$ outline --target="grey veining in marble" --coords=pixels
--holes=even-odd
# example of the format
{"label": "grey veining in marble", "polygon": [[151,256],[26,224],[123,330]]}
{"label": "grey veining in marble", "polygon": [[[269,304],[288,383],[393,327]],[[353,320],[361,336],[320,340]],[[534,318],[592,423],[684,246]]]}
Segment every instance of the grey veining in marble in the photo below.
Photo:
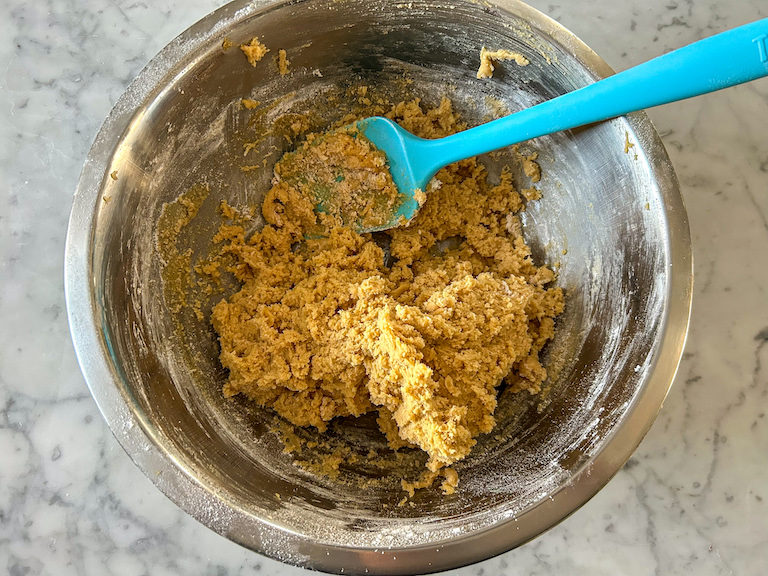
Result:
{"label": "grey veining in marble", "polygon": [[[64,307],[62,273],[65,230],[78,173],[97,129],[128,82],[159,49],[190,24],[220,5],[221,1],[182,0],[5,0],[0,7],[0,366],[0,574],[21,575],[240,575],[260,573],[297,576],[308,573],[258,556],[207,530],[167,501],[131,463],[104,424],[80,374],[70,342]],[[680,177],[690,217],[697,274],[690,336],[678,377],[655,425],[625,468],[593,500],[559,526],[521,549],[455,572],[464,576],[486,574],[763,575],[768,564],[768,173],[768,79],[650,112]],[[633,0],[576,0],[554,4],[536,0],[530,3],[570,28],[618,70],[708,35],[768,15],[766,0]]]}

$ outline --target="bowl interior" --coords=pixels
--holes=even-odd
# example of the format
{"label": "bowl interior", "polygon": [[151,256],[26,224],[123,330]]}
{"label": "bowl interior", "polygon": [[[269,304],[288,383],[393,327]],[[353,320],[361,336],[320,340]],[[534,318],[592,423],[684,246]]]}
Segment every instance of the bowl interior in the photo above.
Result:
{"label": "bowl interior", "polygon": [[[552,497],[607,444],[650,378],[664,327],[670,255],[665,195],[648,153],[659,153],[637,129],[647,119],[620,119],[524,143],[521,150],[540,154],[542,200],[530,203],[524,214],[525,235],[538,263],[557,267],[567,309],[558,322],[558,335],[545,354],[551,385],[545,397],[502,393],[495,431],[482,437],[472,455],[457,465],[461,483],[455,495],[445,497],[437,489],[421,491],[404,507],[397,473],[414,479],[423,463],[417,455],[373,465],[365,462],[343,465],[337,479],[322,477],[292,463],[313,454],[285,454],[274,414],[238,399],[226,400],[220,392],[226,375],[218,360],[218,344],[207,315],[220,294],[202,300],[203,319],[179,305],[176,294],[195,291],[182,272],[211,249],[211,239],[222,220],[217,212],[221,199],[236,207],[258,207],[269,184],[273,162],[292,145],[284,136],[297,114],[309,114],[311,128],[321,128],[360,104],[349,89],[363,85],[392,101],[418,97],[433,105],[446,95],[471,125],[515,111],[590,83],[595,77],[569,46],[555,40],[528,8],[508,3],[509,11],[467,2],[413,2],[405,5],[367,0],[306,0],[229,13],[228,28],[214,31],[141,102],[114,149],[97,199],[91,258],[95,308],[106,352],[124,401],[153,443],[208,492],[238,512],[238,523],[217,529],[250,547],[285,559],[293,539],[350,549],[417,548],[444,542],[525,516]],[[167,255],[158,254],[157,231],[163,206],[201,183],[209,187],[209,195],[176,242],[178,275],[167,274]],[[369,419],[343,419],[331,428],[328,452],[341,447],[364,455],[371,447],[386,456],[383,440]],[[491,81],[475,79],[481,46],[521,51],[531,62],[526,68],[502,63]],[[257,36],[272,51],[256,67],[250,67],[236,46]],[[243,144],[256,133],[264,135],[250,155],[265,168],[243,173]],[[522,183],[520,167],[511,155],[485,159],[492,179],[509,161]],[[281,78],[271,57],[286,49],[293,73]],[[261,102],[264,112],[254,114],[239,105],[243,96]],[[259,531],[265,525],[288,540],[269,544]],[[227,51],[220,47],[225,36],[236,45]]]}

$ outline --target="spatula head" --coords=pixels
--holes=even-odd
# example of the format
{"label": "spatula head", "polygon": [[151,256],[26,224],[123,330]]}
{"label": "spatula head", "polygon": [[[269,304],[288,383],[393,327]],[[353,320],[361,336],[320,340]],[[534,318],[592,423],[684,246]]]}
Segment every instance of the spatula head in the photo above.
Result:
{"label": "spatula head", "polygon": [[366,138],[379,150],[385,153],[392,178],[403,198],[402,202],[393,208],[391,217],[387,223],[370,229],[361,230],[361,232],[371,232],[384,230],[403,225],[415,217],[419,209],[426,199],[425,191],[432,174],[425,174],[420,169],[418,158],[423,149],[421,144],[426,141],[408,132],[389,119],[381,117],[369,117],[356,123],[357,132]]}

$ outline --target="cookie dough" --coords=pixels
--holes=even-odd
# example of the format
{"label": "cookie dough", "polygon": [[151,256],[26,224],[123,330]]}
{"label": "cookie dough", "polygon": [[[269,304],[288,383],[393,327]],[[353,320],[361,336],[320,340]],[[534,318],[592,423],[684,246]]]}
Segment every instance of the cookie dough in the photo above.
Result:
{"label": "cookie dough", "polygon": [[287,58],[287,54],[284,49],[280,49],[278,53],[278,70],[281,76],[286,76],[289,72],[289,68],[290,62]]}
{"label": "cookie dough", "polygon": [[[308,137],[306,143],[277,163],[273,184],[262,207],[268,225],[248,238],[240,225],[222,226],[216,239],[235,260],[230,267],[243,288],[214,307],[211,320],[221,342],[221,364],[230,371],[223,393],[228,396],[242,394],[263,406],[268,406],[294,424],[324,431],[333,418],[377,411],[379,425],[393,448],[416,446],[429,454],[428,469],[434,473],[467,456],[481,434],[493,429],[497,388],[504,380],[513,391],[539,392],[546,375],[538,354],[554,334],[556,316],[564,310],[562,289],[550,286],[556,274],[534,263],[515,216],[525,205],[513,185],[511,169],[504,169],[497,185],[490,184],[484,165],[474,157],[441,169],[422,209],[409,226],[374,235],[357,233],[347,225],[335,225],[324,238],[310,234],[325,217],[315,212],[298,176],[303,171],[308,182],[322,169],[308,153],[319,146],[327,147],[318,158],[333,157],[345,149],[354,175],[360,170],[366,183],[368,170],[380,162],[372,148],[361,153],[354,134],[339,132]],[[462,123],[447,98],[432,110],[415,100],[394,105],[388,116],[422,138],[443,137],[460,129]],[[452,471],[442,474],[453,488],[458,480]]]}
{"label": "cookie dough", "polygon": [[538,157],[538,153],[534,153],[523,158],[523,173],[534,183],[538,183],[541,179],[541,170],[540,165],[536,161]]}
{"label": "cookie dough", "polygon": [[486,47],[482,47],[480,57],[480,65],[476,77],[479,79],[491,78],[495,69],[494,62],[509,60],[513,61],[520,66],[526,66],[530,63],[528,59],[520,53],[514,52],[504,49],[489,51]]}
{"label": "cookie dough", "polygon": [[[388,223],[397,204],[401,203],[404,196],[398,190],[389,172],[385,154],[377,150],[352,127],[345,127],[321,135],[311,134],[296,151],[285,154],[274,168],[275,182],[265,199],[262,211],[267,222],[278,227],[297,227],[311,235],[325,235],[334,227],[345,226],[357,229],[369,229]],[[319,208],[319,215],[313,212],[315,205]]]}
{"label": "cookie dough", "polygon": [[240,49],[244,54],[250,64],[255,67],[258,61],[260,61],[270,50],[260,42],[257,37],[253,37],[249,43],[240,45]]}

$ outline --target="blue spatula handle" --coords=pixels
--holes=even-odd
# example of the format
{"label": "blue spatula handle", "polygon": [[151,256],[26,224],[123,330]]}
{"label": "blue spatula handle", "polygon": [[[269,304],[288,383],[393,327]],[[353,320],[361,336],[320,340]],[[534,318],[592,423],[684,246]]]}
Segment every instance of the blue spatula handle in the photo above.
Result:
{"label": "blue spatula handle", "polygon": [[668,103],[715,91],[763,77],[768,76],[768,18],[718,34],[686,46],[590,85],[503,118],[437,141],[429,154],[442,165],[544,135],[623,115],[627,113]]}

